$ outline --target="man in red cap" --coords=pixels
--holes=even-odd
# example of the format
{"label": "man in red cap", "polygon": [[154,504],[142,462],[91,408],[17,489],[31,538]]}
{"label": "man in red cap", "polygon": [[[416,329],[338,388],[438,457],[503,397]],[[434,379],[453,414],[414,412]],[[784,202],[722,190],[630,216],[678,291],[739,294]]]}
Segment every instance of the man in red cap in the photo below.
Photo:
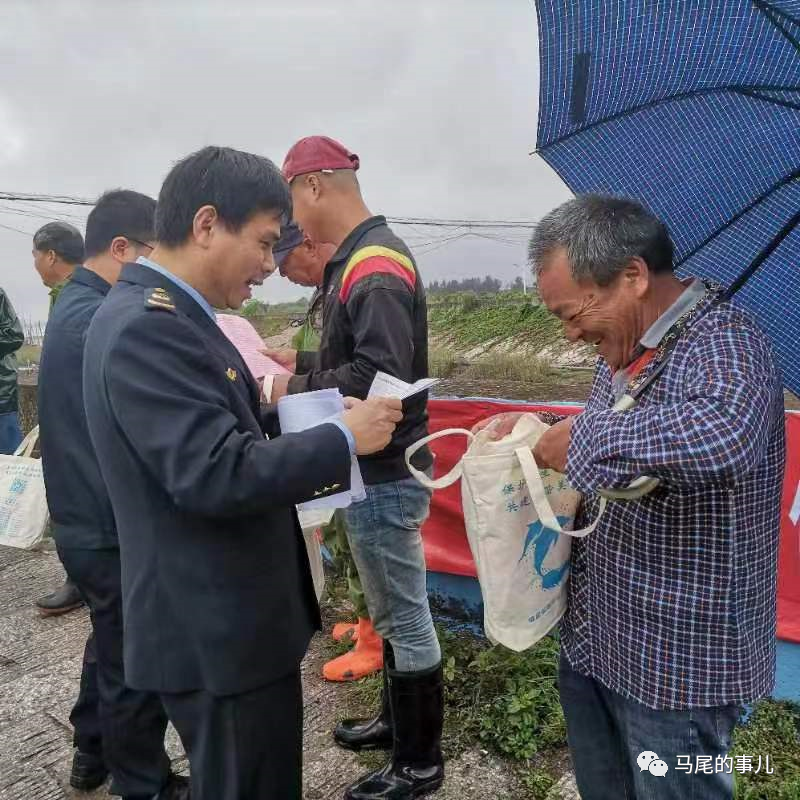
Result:
{"label": "man in red cap", "polygon": [[[344,720],[333,733],[338,744],[351,749],[388,748],[392,757],[382,769],[362,777],[345,792],[346,800],[409,800],[439,788],[445,775],[440,747],[443,712],[441,652],[432,621],[426,590],[426,571],[420,529],[429,511],[430,492],[411,477],[404,459],[405,448],[427,434],[427,395],[422,393],[404,401],[404,416],[387,448],[359,461],[368,497],[344,510],[347,533],[374,626],[384,640],[384,694],[381,712],[372,720]],[[423,283],[407,245],[392,232],[383,216],[373,216],[364,202],[355,172],[360,166],[358,157],[329,137],[314,136],[297,141],[287,155],[282,170],[291,187],[295,219],[312,240],[334,243],[338,248],[326,265],[323,282],[324,306],[321,348],[311,371],[275,381],[273,396],[335,387],[347,395],[365,398],[378,369],[410,383],[427,376],[427,315]],[[419,469],[431,470],[433,456],[424,448],[414,462]],[[296,370],[296,353],[276,353],[290,369]]]}

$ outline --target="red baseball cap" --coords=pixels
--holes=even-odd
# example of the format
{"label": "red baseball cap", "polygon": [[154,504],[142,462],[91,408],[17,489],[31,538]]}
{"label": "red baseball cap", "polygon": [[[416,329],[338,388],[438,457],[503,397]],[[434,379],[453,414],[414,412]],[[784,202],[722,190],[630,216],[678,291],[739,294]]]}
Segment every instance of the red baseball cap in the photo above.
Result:
{"label": "red baseball cap", "polygon": [[285,178],[289,183],[298,175],[321,171],[329,171],[341,169],[347,169],[358,170],[360,163],[359,157],[334,139],[324,136],[310,136],[300,140],[291,147],[285,158],[282,169]]}

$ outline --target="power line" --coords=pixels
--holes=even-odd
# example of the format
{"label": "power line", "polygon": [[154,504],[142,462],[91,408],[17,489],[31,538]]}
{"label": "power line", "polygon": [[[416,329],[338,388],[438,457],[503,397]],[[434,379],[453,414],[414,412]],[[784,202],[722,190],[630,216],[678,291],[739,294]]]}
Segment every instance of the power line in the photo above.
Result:
{"label": "power line", "polygon": [[64,195],[51,195],[0,191],[0,199],[4,200],[36,202],[43,202],[69,205],[90,206],[95,205],[95,201],[81,198]]}
{"label": "power line", "polygon": [[71,214],[65,214],[47,209],[42,209],[42,211],[50,211],[50,213],[43,213],[25,208],[15,208],[11,206],[0,204],[0,213],[17,215],[18,216],[48,220],[53,220],[54,218],[65,219],[69,219],[81,222],[86,222],[85,217],[81,218]]}
{"label": "power line", "polygon": [[33,236],[33,232],[24,231],[20,229],[10,226],[4,224],[0,224],[0,228],[19,233],[28,236]]}
{"label": "power line", "polygon": [[[535,221],[514,219],[459,219],[428,217],[411,217],[389,216],[387,221],[395,225],[407,226],[409,230],[409,243],[418,255],[427,255],[460,240],[471,237],[479,238],[508,246],[522,247],[528,234],[535,226]],[[65,195],[10,192],[0,192],[0,200],[27,204],[19,209],[7,206],[0,206],[0,213],[10,213],[33,218],[67,218],[72,221],[85,222],[85,220],[67,212],[45,208],[51,215],[43,214],[29,204],[53,204],[85,207],[94,205],[93,201],[83,198]],[[2,225],[0,227],[26,235],[30,234],[12,226]],[[444,229],[438,235],[431,232],[431,227]]]}
{"label": "power line", "polygon": [[535,227],[535,221],[525,220],[497,220],[475,219],[451,219],[429,218],[387,217],[387,221],[393,224],[408,225],[419,225],[439,227],[495,228],[518,229],[524,229],[529,230]]}
{"label": "power line", "polygon": [[[391,216],[386,219],[393,224],[443,227],[514,228],[531,229],[536,223],[529,220],[491,219],[461,219]],[[95,201],[84,198],[66,195],[53,195],[4,191],[0,191],[0,200],[50,203],[83,206],[93,206]]]}

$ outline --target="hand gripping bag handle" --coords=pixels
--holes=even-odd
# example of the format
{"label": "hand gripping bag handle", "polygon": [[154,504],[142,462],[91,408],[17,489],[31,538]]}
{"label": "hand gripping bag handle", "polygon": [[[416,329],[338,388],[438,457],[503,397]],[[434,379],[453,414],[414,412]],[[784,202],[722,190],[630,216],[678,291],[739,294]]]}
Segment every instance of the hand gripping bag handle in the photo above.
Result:
{"label": "hand gripping bag handle", "polygon": [[[405,454],[406,464],[411,474],[423,485],[432,489],[439,489],[446,488],[462,477],[463,471],[461,460],[446,474],[437,479],[430,478],[411,464],[411,458],[417,451],[430,442],[451,435],[465,435],[470,443],[484,431],[475,434],[470,430],[453,428],[443,430],[424,437],[407,448]],[[529,433],[521,429],[521,432],[511,433],[499,440],[489,440],[487,444],[491,450],[493,446],[498,448],[498,452],[506,452],[519,446],[524,446],[529,440]],[[537,415],[526,412],[525,416],[532,416],[538,420]]]}
{"label": "hand gripping bag handle", "polygon": [[457,481],[464,473],[461,458],[448,473],[437,479],[433,479],[414,467],[411,463],[412,456],[425,445],[440,438],[451,435],[464,435],[470,443],[474,440],[475,436],[470,430],[453,428],[440,431],[424,437],[408,447],[405,452],[405,458],[406,464],[412,476],[421,484],[432,489],[440,489],[448,487]]}
{"label": "hand gripping bag handle", "polygon": [[597,517],[592,524],[585,528],[578,530],[564,530],[552,510],[546,494],[544,484],[539,471],[529,447],[520,447],[515,450],[531,495],[531,499],[540,521],[544,527],[577,538],[583,538],[595,530],[605,510],[607,501],[604,497],[600,499],[600,509]]}

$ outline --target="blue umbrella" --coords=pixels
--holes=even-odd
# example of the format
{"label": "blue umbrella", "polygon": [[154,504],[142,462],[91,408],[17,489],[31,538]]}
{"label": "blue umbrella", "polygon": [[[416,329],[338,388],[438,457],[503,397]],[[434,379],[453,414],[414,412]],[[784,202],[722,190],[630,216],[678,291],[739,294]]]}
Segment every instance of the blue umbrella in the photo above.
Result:
{"label": "blue umbrella", "polygon": [[800,120],[800,0],[694,0],[690,2],[666,0],[538,0],[541,77],[537,150],[575,193],[595,192],[638,198],[669,226],[676,246],[676,271],[717,280],[758,316],[761,325],[772,338],[787,387],[800,394]]}

